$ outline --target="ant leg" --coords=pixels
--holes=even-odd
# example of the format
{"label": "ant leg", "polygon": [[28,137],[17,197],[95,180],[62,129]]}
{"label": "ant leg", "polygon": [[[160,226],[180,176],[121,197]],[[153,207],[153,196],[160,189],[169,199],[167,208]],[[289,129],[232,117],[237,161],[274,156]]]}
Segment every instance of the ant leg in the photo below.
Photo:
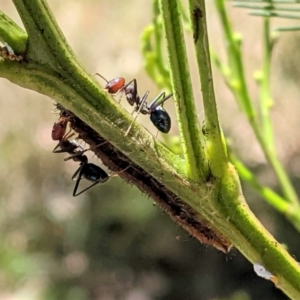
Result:
{"label": "ant leg", "polygon": [[72,181],[73,180],[76,178],[77,174],[79,174],[76,180],[75,186],[73,191],[73,195],[74,197],[79,195],[79,192],[77,195],[76,193],[80,182],[82,178],[82,175],[84,171],[85,164],[81,164],[77,170],[75,172],[72,177]]}
{"label": "ant leg", "polygon": [[118,104],[120,104],[122,100],[123,93],[120,93],[119,99],[118,100]]}
{"label": "ant leg", "polygon": [[124,90],[130,85],[133,83],[133,91],[136,95],[137,93],[137,83],[136,79],[132,79],[132,80],[127,83],[127,84],[122,87],[122,90]]}
{"label": "ant leg", "polygon": [[[74,197],[79,195],[83,193],[91,188],[97,184],[106,182],[109,178],[109,177],[105,171],[100,168],[101,167],[96,166],[98,171],[101,171],[102,174],[97,174],[100,176],[99,179],[95,180],[91,178],[87,177],[89,171],[92,166],[94,166],[96,165],[85,163],[78,168],[80,169],[76,171],[72,177],[73,180],[77,175],[79,173],[78,178],[77,176],[76,183],[74,188],[73,195]],[[92,184],[80,191],[81,192],[76,193],[78,189],[79,185],[80,182],[83,177],[90,181],[94,181]]]}
{"label": "ant leg", "polygon": [[65,161],[69,161],[67,160],[73,159],[77,157],[82,156],[83,153],[90,150],[90,148],[82,150],[80,150],[76,152],[68,157],[63,160]]}
{"label": "ant leg", "polygon": [[108,141],[106,141],[102,143],[96,145],[95,148],[98,148],[103,145],[108,143]]}
{"label": "ant leg", "polygon": [[[71,180],[78,180],[79,177],[80,179],[82,176],[82,172],[83,174],[82,170],[85,164],[83,164],[81,163],[80,165],[73,175],[72,174]],[[79,174],[78,178],[77,178],[76,177],[78,173],[79,173]]]}
{"label": "ant leg", "polygon": [[139,104],[139,110],[138,108],[137,113],[136,115],[126,132],[125,135],[126,136],[128,135],[134,122],[135,122],[138,116],[143,108],[147,107],[146,102],[146,100],[149,94],[149,92],[148,90],[142,98],[141,102]]}
{"label": "ant leg", "polygon": [[171,97],[172,97],[173,94],[169,94],[168,96],[165,96],[165,92],[160,92],[158,96],[154,98],[154,100],[149,104],[149,108],[151,112],[152,111],[157,107],[161,105],[167,100]]}
{"label": "ant leg", "polygon": [[[99,183],[101,183],[101,181],[99,181],[95,182],[86,188],[82,190],[76,194],[76,193],[79,183],[80,179],[79,181],[77,180],[73,193],[74,198],[75,197],[83,193]],[[76,187],[76,191],[75,189]]]}
{"label": "ant leg", "polygon": [[63,153],[68,152],[68,151],[64,149],[56,150],[54,149],[57,149],[60,145],[60,143],[58,143],[58,145],[53,149],[53,153]]}
{"label": "ant leg", "polygon": [[75,133],[70,131],[72,131],[71,127],[68,132],[64,135],[63,139],[68,139],[75,135]]}
{"label": "ant leg", "polygon": [[129,166],[131,165],[128,166],[125,168],[119,171],[115,172],[112,173],[109,177],[109,178],[112,177],[119,176],[117,175],[124,172],[131,167]]}
{"label": "ant leg", "polygon": [[76,192],[74,187],[73,197],[74,195],[74,197],[79,195],[83,193],[91,188],[96,185],[100,183],[102,183],[106,181],[106,180],[102,181],[97,181],[93,183],[89,186],[86,188],[82,190],[76,194],[77,188],[79,184],[79,181],[77,185],[77,181],[76,183],[77,187],[76,185]]}

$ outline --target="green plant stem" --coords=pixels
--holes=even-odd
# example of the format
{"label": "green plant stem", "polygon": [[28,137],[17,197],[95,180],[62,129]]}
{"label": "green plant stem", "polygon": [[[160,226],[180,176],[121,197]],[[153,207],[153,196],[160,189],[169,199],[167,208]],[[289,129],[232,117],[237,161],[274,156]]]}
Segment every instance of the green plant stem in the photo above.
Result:
{"label": "green plant stem", "polygon": [[[96,83],[95,79],[90,77],[77,61],[75,55],[70,48],[55,21],[46,2],[38,0],[14,0],[15,5],[21,16],[29,37],[29,44],[27,56],[31,58],[28,63],[14,64],[10,62],[3,62],[0,67],[0,74],[22,86],[25,86],[50,96],[82,118],[88,124],[98,124],[93,128],[109,141],[114,135],[116,144],[125,146],[123,151],[131,153],[132,157],[138,159],[139,156],[152,170],[157,161],[157,170],[161,169],[161,165],[168,161],[169,165],[180,173],[185,173],[183,161],[178,157],[173,155],[165,146],[158,142],[136,123],[132,128],[130,132],[131,141],[123,136],[132,121],[131,117]],[[145,153],[132,146],[135,140],[143,140],[147,145],[151,145],[147,153],[149,160],[145,158]],[[157,174],[158,178],[163,176],[160,170]],[[111,129],[112,122],[116,125]],[[162,158],[157,160],[157,154]],[[155,161],[150,160],[153,155]]]}
{"label": "green plant stem", "polygon": [[203,98],[205,117],[205,128],[207,140],[206,141],[207,150],[206,150],[212,175],[216,177],[221,177],[227,167],[227,162],[228,160],[226,156],[225,142],[223,142],[217,111],[216,101],[214,92],[213,79],[211,67],[208,36],[207,30],[205,4],[204,0],[189,0],[190,15],[193,22],[194,32],[194,38],[196,55],[200,77],[201,87]]}
{"label": "green plant stem", "polygon": [[220,17],[226,40],[227,50],[227,54],[229,58],[229,62],[231,69],[230,80],[232,90],[233,90],[239,104],[243,109],[266,158],[273,169],[277,177],[285,198],[291,203],[299,207],[299,202],[297,194],[288,177],[273,148],[269,146],[268,142],[264,139],[264,135],[261,131],[261,128],[259,123],[250,98],[246,83],[242,60],[242,57],[239,45],[240,42],[235,39],[225,8],[225,4],[224,0],[215,0],[216,6],[218,10]]}
{"label": "green plant stem", "polygon": [[263,22],[263,66],[262,77],[259,81],[260,91],[260,105],[262,121],[262,129],[263,127],[262,133],[265,141],[268,145],[270,149],[272,149],[275,154],[275,149],[273,132],[271,120],[270,115],[270,109],[273,105],[273,101],[270,92],[270,65],[272,48],[270,34],[270,23],[269,18],[265,18]]}
{"label": "green plant stem", "polygon": [[236,167],[239,174],[242,180],[246,182],[252,187],[271,205],[278,211],[284,214],[288,214],[292,210],[292,206],[288,203],[287,204],[286,200],[269,188],[261,185],[257,180],[253,173],[243,164],[243,162],[233,155],[231,153],[230,158],[230,160],[234,165]]}
{"label": "green plant stem", "polygon": [[257,180],[252,172],[235,156],[231,152],[230,156],[230,160],[236,168],[241,179],[248,183],[251,187],[255,189],[259,194],[265,200],[273,207],[278,211],[284,215],[294,226],[300,232],[300,212],[299,208],[295,208],[295,206],[289,203],[283,198],[275,192],[269,188],[261,185]]}
{"label": "green plant stem", "polygon": [[185,158],[187,169],[187,174],[188,178],[196,181],[200,179],[203,183],[208,175],[208,165],[204,149],[205,142],[200,130],[196,109],[193,97],[190,74],[189,74],[187,57],[183,34],[178,5],[177,1],[167,0],[160,0],[160,7],[163,20],[163,24],[167,39],[167,46],[169,57],[170,69],[170,74],[173,87],[177,118],[179,125],[179,129],[183,147],[183,153]]}
{"label": "green plant stem", "polygon": [[69,109],[85,122],[91,126],[105,138],[127,156],[128,160],[133,162],[163,184],[164,189],[168,189],[178,196],[184,203],[192,208],[196,219],[205,219],[210,227],[216,229],[225,236],[252,262],[258,262],[264,265],[278,279],[277,286],[283,290],[288,296],[294,299],[300,299],[300,269],[298,264],[286,251],[262,226],[249,209],[243,197],[238,177],[235,169],[230,163],[221,179],[217,179],[208,186],[191,181],[187,181],[184,175],[184,161],[169,151],[162,144],[158,142],[139,124],[134,125],[128,137],[123,136],[133,119],[91,79],[76,60],[73,52],[69,48],[44,0],[15,0],[14,2],[27,30],[30,46],[26,55],[32,59],[20,63],[6,60],[0,62],[0,76],[22,86],[50,96]]}
{"label": "green plant stem", "polygon": [[145,68],[147,72],[150,77],[159,87],[163,87],[170,92],[172,88],[169,75],[169,72],[166,66],[162,48],[163,34],[158,0],[153,0],[152,11],[153,16],[152,20],[152,24],[146,27],[143,32],[141,40],[142,42],[142,53],[144,57],[145,64]]}
{"label": "green plant stem", "polygon": [[16,55],[20,55],[24,54],[26,50],[28,37],[26,32],[22,29],[12,20],[6,15],[4,13],[0,12],[0,41],[3,43],[7,43],[14,51]]}
{"label": "green plant stem", "polygon": [[164,61],[162,49],[162,36],[163,34],[161,20],[160,15],[159,4],[158,0],[154,0],[156,1],[153,1],[153,16],[154,16],[152,21],[154,26],[154,37],[155,41],[156,65],[158,69],[157,73],[164,79],[163,82],[167,87],[170,91],[171,89],[171,85],[169,77],[169,73],[167,69],[166,68],[166,64]]}
{"label": "green plant stem", "polygon": [[[291,184],[281,164],[278,159],[278,157],[275,146],[273,129],[270,114],[270,110],[273,105],[273,100],[270,91],[270,75],[271,63],[272,43],[270,33],[270,22],[269,18],[264,18],[263,23],[263,68],[262,73],[258,81],[260,89],[260,106],[262,126],[261,134],[265,144],[267,145],[269,155],[270,155],[274,165],[277,167],[277,171],[281,175],[282,181],[280,181],[284,184],[286,191],[285,196],[290,195],[289,202],[293,204],[295,210],[300,208],[299,205],[298,197],[293,187],[289,192],[289,186]],[[280,164],[277,166],[277,162]]]}

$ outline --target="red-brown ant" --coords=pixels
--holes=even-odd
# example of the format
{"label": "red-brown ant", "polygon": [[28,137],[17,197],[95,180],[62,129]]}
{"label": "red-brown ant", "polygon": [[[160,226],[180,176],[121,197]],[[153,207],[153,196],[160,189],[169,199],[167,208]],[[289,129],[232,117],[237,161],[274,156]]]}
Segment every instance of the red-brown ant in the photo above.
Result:
{"label": "red-brown ant", "polygon": [[[138,94],[137,87],[137,83],[136,79],[131,80],[129,83],[125,84],[125,79],[121,77],[115,78],[109,81],[99,73],[94,73],[99,76],[107,82],[105,89],[111,94],[116,94],[124,91],[128,103],[132,106],[136,105],[133,112],[137,111],[137,115],[134,120],[135,120],[139,113],[145,114],[149,114],[151,122],[153,123],[158,130],[164,133],[168,133],[170,129],[171,125],[171,119],[169,115],[165,109],[161,105],[173,95],[171,94],[167,96],[162,92],[157,96],[154,99],[148,106],[146,100],[149,94],[148,90],[141,98]],[[125,135],[127,135],[131,128],[132,124],[131,124]]]}

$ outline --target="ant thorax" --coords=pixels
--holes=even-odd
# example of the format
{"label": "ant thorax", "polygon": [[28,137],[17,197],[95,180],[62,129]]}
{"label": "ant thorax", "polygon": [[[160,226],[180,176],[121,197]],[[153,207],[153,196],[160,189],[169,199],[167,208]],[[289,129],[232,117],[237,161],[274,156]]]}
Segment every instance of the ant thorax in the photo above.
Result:
{"label": "ant thorax", "polygon": [[139,102],[139,97],[138,95],[134,95],[134,87],[130,85],[128,86],[124,89],[124,90],[126,97],[127,100],[130,105],[132,106],[137,102]]}

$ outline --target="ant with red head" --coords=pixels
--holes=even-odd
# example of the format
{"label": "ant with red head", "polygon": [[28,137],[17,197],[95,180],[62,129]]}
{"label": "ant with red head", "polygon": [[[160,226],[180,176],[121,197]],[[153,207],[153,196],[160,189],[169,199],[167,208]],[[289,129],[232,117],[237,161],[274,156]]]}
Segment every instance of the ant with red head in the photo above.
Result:
{"label": "ant with red head", "polygon": [[[88,162],[88,158],[83,153],[90,149],[84,149],[75,141],[69,141],[69,138],[75,134],[73,133],[65,133],[68,121],[64,118],[62,118],[53,125],[52,132],[52,140],[58,140],[59,142],[53,150],[54,153],[68,153],[71,155],[64,160],[66,161],[71,159],[76,162],[80,162],[80,166],[75,172],[72,177],[72,180],[76,180],[75,186],[73,192],[74,197],[79,195],[91,188],[97,184],[106,182],[110,177],[103,169],[96,165]],[[80,182],[83,178],[93,183],[84,189],[77,193]],[[60,149],[57,150],[58,146]],[[80,148],[80,150],[76,149]]]}
{"label": "ant with red head", "polygon": [[68,118],[61,117],[58,122],[54,123],[52,130],[52,139],[55,141],[59,141],[55,148],[53,149],[53,153],[62,153],[66,152],[72,155],[76,154],[79,151],[74,151],[78,148],[81,148],[80,152],[81,151],[83,151],[83,148],[78,144],[74,141],[69,141],[69,138],[73,136],[74,134],[75,133],[71,133],[71,129],[67,134],[66,131],[68,122]]}
{"label": "ant with red head", "polygon": [[[164,133],[168,133],[170,129],[171,125],[171,119],[169,115],[165,109],[161,105],[173,95],[171,94],[167,96],[162,92],[157,96],[154,99],[148,106],[146,100],[149,94],[148,90],[141,98],[138,94],[137,87],[137,83],[136,79],[131,80],[129,83],[125,84],[125,79],[121,77],[115,78],[109,81],[99,73],[94,73],[99,76],[107,82],[105,89],[111,94],[116,94],[124,92],[128,103],[132,106],[136,105],[133,112],[137,112],[137,115],[134,120],[134,122],[139,113],[145,114],[149,114],[151,121],[158,130]],[[131,124],[125,135],[128,134],[133,124]]]}

